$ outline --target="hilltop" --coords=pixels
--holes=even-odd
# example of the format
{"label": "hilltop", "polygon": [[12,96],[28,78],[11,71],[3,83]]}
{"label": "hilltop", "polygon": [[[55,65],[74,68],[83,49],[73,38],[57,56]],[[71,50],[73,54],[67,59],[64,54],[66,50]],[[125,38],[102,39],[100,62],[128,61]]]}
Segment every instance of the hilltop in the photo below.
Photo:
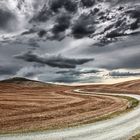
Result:
{"label": "hilltop", "polygon": [[16,85],[15,84],[19,86],[28,87],[40,87],[51,86],[54,84],[46,83],[39,81],[31,80],[26,78],[20,77],[12,77],[14,78],[7,79],[0,81],[0,85],[12,85],[10,84],[14,85],[12,84]]}

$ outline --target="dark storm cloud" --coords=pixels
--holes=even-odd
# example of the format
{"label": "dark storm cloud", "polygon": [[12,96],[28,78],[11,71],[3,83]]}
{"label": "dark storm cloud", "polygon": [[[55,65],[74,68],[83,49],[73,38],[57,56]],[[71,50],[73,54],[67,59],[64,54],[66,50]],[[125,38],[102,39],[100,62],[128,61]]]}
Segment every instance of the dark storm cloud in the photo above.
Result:
{"label": "dark storm cloud", "polygon": [[77,6],[77,2],[76,2],[73,0],[50,0],[48,6],[46,3],[41,10],[35,15],[33,17],[30,21],[31,22],[37,21],[38,23],[38,21],[41,22],[45,22],[49,20],[51,18],[55,16],[60,13],[62,12],[58,11],[62,8],[66,9],[64,10],[72,14],[76,12],[78,7]]}
{"label": "dark storm cloud", "polygon": [[126,72],[117,71],[113,71],[109,73],[110,76],[117,77],[123,77],[136,76],[140,76],[140,73],[136,72],[128,72],[130,71]]}
{"label": "dark storm cloud", "polygon": [[101,71],[96,69],[92,69],[90,70],[68,70],[62,71],[58,71],[57,74],[65,74],[69,75],[78,76],[82,74],[92,74],[93,73],[95,74]]}
{"label": "dark storm cloud", "polygon": [[50,16],[53,16],[52,12],[45,4],[44,7],[35,15],[33,17],[30,21],[31,22],[46,22],[48,20],[50,20],[48,19],[52,17]]}
{"label": "dark storm cloud", "polygon": [[44,31],[43,29],[39,31],[38,34],[39,37],[44,37],[46,34],[47,33],[45,29]]}
{"label": "dark storm cloud", "polygon": [[[139,16],[140,10],[139,6],[133,7],[126,6],[126,5],[122,7],[121,6],[117,7],[115,6],[109,9],[105,9],[102,7],[98,7],[97,5],[103,0],[99,0],[95,2],[95,0],[81,0],[77,1],[71,0],[51,0],[48,5],[45,5],[39,13],[37,17],[38,21],[48,22],[46,21],[51,20],[53,21],[53,26],[54,27],[49,30],[53,33],[53,36],[46,38],[49,39],[56,40],[60,40],[64,39],[67,35],[72,36],[77,39],[87,37],[91,37],[98,36],[99,42],[99,46],[103,46],[113,42],[118,41],[117,38],[130,35],[132,34],[136,34],[134,31],[140,27],[140,18]],[[80,14],[78,9],[82,10],[81,11],[90,7],[92,7],[95,5],[97,6],[92,9],[88,10],[88,12],[82,12]],[[48,34],[45,32],[40,32],[38,33],[39,37],[43,37]],[[63,32],[67,29],[71,30],[71,33],[65,35]],[[96,27],[103,23],[107,24],[100,27],[102,28],[99,28]],[[104,4],[107,2],[105,0]],[[78,15],[77,17],[74,15]],[[97,34],[95,34],[97,30]],[[112,2],[113,3],[111,0],[110,3]],[[68,13],[70,14],[65,14]],[[98,29],[100,30],[99,32]],[[129,31],[131,32],[126,32]]]}
{"label": "dark storm cloud", "polygon": [[96,82],[101,81],[102,77],[101,79],[101,76],[99,76],[99,73],[103,71],[96,69],[71,69],[69,70],[65,70],[57,71],[56,74],[57,74],[56,78],[53,79],[54,82],[58,82],[69,83],[79,82],[83,83],[90,82]]}
{"label": "dark storm cloud", "polygon": [[[119,17],[114,17],[117,19],[115,23],[112,24],[105,28],[105,31],[109,31],[106,35],[107,38],[114,38],[122,36],[127,36],[133,34],[136,34],[133,31],[139,28],[140,26],[140,6],[136,6],[135,8],[130,7],[130,10],[129,8],[124,10],[124,12],[120,13],[121,14],[117,16]],[[124,32],[128,30],[132,30],[132,33],[130,32],[131,33]]]}
{"label": "dark storm cloud", "polygon": [[50,2],[50,9],[54,12],[59,12],[57,11],[61,8],[65,8],[67,11],[71,12],[75,12],[77,9],[77,5],[75,1],[73,0],[53,0],[51,1]]}
{"label": "dark storm cloud", "polygon": [[29,29],[29,30],[22,33],[21,35],[29,35],[37,32],[33,29]]}
{"label": "dark storm cloud", "polygon": [[[96,79],[95,75],[101,74],[104,72],[99,72],[95,70],[80,71],[76,67],[83,69],[86,67],[93,68],[102,68],[108,71],[115,69],[136,69],[140,69],[139,38],[137,41],[133,38],[140,36],[138,34],[140,26],[140,12],[139,7],[135,2],[135,7],[133,4],[119,5],[111,5],[109,4],[118,0],[94,0],[76,0],[46,0],[36,1],[38,5],[36,9],[33,4],[34,2],[29,4],[28,0],[23,0],[20,8],[14,8],[16,5],[16,0],[13,3],[6,6],[9,10],[0,7],[0,29],[6,30],[6,32],[0,31],[0,40],[2,47],[0,47],[0,57],[1,65],[5,65],[10,64],[15,66],[11,67],[9,66],[1,67],[0,71],[1,75],[15,75],[15,73],[22,76],[33,77],[39,78],[40,75],[46,74],[53,81],[82,81],[82,76],[87,78],[87,83],[91,78],[87,76],[93,76],[91,80]],[[15,54],[19,54],[28,50],[32,50],[33,51],[16,56],[17,59],[11,59]],[[37,68],[32,65],[39,64],[44,65]],[[9,34],[8,29],[13,28],[12,33]],[[96,57],[94,63],[89,61],[93,61],[92,57]],[[98,48],[99,44],[106,47]],[[20,67],[20,70],[17,72],[16,67]],[[131,39],[131,42],[127,43],[125,41]],[[47,55],[40,55],[41,53],[45,54],[47,51]],[[58,55],[56,54],[64,54],[64,56]],[[123,73],[117,75],[127,75]],[[121,47],[118,43],[122,42]],[[123,0],[126,2],[131,0]],[[127,36],[133,34],[135,36]],[[113,75],[118,74],[110,73]],[[45,69],[41,67],[47,67]],[[69,69],[71,68],[75,68],[77,69]],[[50,70],[52,74],[50,76]],[[35,49],[36,53],[33,52]]]}
{"label": "dark storm cloud", "polygon": [[17,55],[14,57],[18,59],[23,59],[25,61],[30,62],[34,62],[49,65],[47,66],[62,68],[74,68],[79,65],[81,65],[94,60],[95,59],[87,58],[83,58],[79,59],[75,58],[67,58],[60,55],[54,55],[40,56],[37,54],[33,53],[30,51],[28,52],[23,54]]}
{"label": "dark storm cloud", "polygon": [[81,1],[83,5],[83,6],[90,7],[94,5],[95,4],[95,0],[81,0]]}
{"label": "dark storm cloud", "polygon": [[63,4],[64,6],[64,0],[52,0],[50,4],[50,9],[55,12],[58,12],[59,9],[62,8]]}
{"label": "dark storm cloud", "polygon": [[13,66],[7,65],[0,65],[0,75],[12,75],[16,74],[16,73],[18,70],[19,69]]}
{"label": "dark storm cloud", "polygon": [[[130,68],[134,68],[135,69],[140,68],[140,63],[139,59],[140,61],[140,56],[139,52],[133,56],[129,57],[127,57],[123,60],[120,62],[120,67]],[[121,62],[122,62],[122,63],[121,64]]]}
{"label": "dark storm cloud", "polygon": [[94,34],[95,29],[94,24],[94,17],[91,13],[91,15],[82,14],[73,25],[72,28],[72,35],[76,38],[81,38],[91,35],[93,32]]}
{"label": "dark storm cloud", "polygon": [[14,14],[10,11],[6,9],[0,9],[0,29],[4,29],[8,28],[8,25],[11,20],[15,19],[15,18]]}
{"label": "dark storm cloud", "polygon": [[40,46],[38,42],[37,44],[37,41],[33,39],[29,39],[28,41],[28,45],[29,45],[35,48],[39,48]]}
{"label": "dark storm cloud", "polygon": [[[59,41],[63,40],[66,36],[71,36],[77,39],[87,37],[94,38],[94,37],[99,41],[96,45],[100,46],[104,46],[120,39],[117,38],[122,38],[125,36],[131,35],[132,34],[136,34],[135,30],[139,28],[140,26],[140,19],[139,17],[140,9],[138,5],[134,7],[133,5],[128,5],[130,6],[124,5],[119,5],[120,2],[103,0],[50,0],[50,1],[43,3],[39,10],[34,14],[30,21],[30,25],[32,24],[36,26],[39,29],[41,28],[43,30],[36,30],[29,29],[29,31],[23,32],[23,35],[28,35],[37,34],[39,38],[41,38],[51,40],[59,40]],[[111,5],[111,3],[118,3],[118,5]],[[106,8],[110,3],[110,8],[106,9]],[[64,32],[68,29],[69,32],[66,33]],[[107,24],[102,24],[105,23]]]}
{"label": "dark storm cloud", "polygon": [[64,6],[67,11],[72,12],[76,12],[77,10],[77,2],[76,4],[75,0],[65,0]]}
{"label": "dark storm cloud", "polygon": [[135,19],[135,23],[134,21],[131,25],[131,29],[134,30],[140,27],[140,6],[137,6],[136,9],[130,10],[127,11],[126,14],[129,14],[132,19]]}
{"label": "dark storm cloud", "polygon": [[53,82],[72,83],[78,82],[82,83],[91,82],[101,82],[102,80],[102,76],[99,76],[99,73],[102,72],[102,71],[94,69],[89,69],[91,70],[85,69],[79,69],[75,70],[71,70],[59,71],[55,74],[57,74],[56,79],[54,76],[53,81]]}
{"label": "dark storm cloud", "polygon": [[55,23],[52,29],[51,28],[52,36],[49,38],[52,40],[59,40],[60,41],[66,37],[65,32],[69,27],[71,23],[71,15],[68,13],[62,13],[58,15],[55,21]]}
{"label": "dark storm cloud", "polygon": [[136,6],[135,9],[131,9],[126,11],[125,13],[130,15],[130,17],[135,18],[136,18],[140,19],[140,15],[139,17],[140,13],[140,6]]}
{"label": "dark storm cloud", "polygon": [[52,31],[54,34],[58,34],[59,32],[63,32],[67,29],[68,29],[70,25],[70,21],[71,17],[69,14],[65,13],[64,13],[60,15],[59,15],[56,20],[55,23],[56,23],[53,28]]}
{"label": "dark storm cloud", "polygon": [[132,56],[127,56],[129,57],[125,56],[122,58],[120,55],[120,58],[116,59],[116,62],[115,60],[113,64],[113,62],[105,66],[107,68],[112,69],[125,68],[132,69],[136,69],[140,68],[140,64],[139,59],[140,61],[140,56],[138,52],[137,54],[136,54]]}
{"label": "dark storm cloud", "polygon": [[74,83],[97,83],[102,82],[102,78],[100,77],[92,76],[94,77],[82,78],[77,76],[76,78],[76,76],[66,75],[60,75],[62,76],[52,79],[52,82],[65,83],[69,84]]}
{"label": "dark storm cloud", "polygon": [[75,76],[66,75],[62,75],[59,77],[57,77],[52,80],[52,82],[66,83],[70,83],[79,82],[80,81],[81,82],[79,78]]}

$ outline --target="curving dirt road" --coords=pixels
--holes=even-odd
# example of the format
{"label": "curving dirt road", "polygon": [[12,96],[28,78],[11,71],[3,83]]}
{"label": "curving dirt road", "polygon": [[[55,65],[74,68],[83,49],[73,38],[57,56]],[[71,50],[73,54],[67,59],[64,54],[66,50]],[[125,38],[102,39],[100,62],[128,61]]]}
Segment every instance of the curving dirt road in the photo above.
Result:
{"label": "curving dirt road", "polygon": [[[140,105],[137,107],[132,111],[125,114],[123,114],[115,118],[110,119],[105,121],[98,122],[93,124],[83,125],[78,127],[65,129],[61,129],[56,131],[38,132],[20,134],[18,135],[10,135],[0,136],[0,140],[86,140],[126,140],[124,139],[128,140],[128,139],[136,130],[140,129]],[[140,100],[140,95],[124,94],[114,94],[116,95],[123,96],[127,96],[135,98],[139,100]],[[83,92],[78,89],[74,91],[81,93],[85,93],[85,91]],[[86,92],[86,94],[91,93],[93,92]],[[99,94],[101,93],[96,93]],[[106,94],[109,95],[111,94]]]}

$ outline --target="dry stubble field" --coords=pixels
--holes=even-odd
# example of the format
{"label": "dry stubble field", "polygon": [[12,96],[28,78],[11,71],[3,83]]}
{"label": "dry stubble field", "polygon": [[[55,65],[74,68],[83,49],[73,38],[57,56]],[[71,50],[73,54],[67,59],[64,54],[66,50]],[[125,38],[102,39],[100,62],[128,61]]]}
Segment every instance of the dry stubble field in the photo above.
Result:
{"label": "dry stubble field", "polygon": [[[47,85],[42,83],[31,81],[13,79],[15,81],[1,82],[0,85],[0,133],[28,132],[31,131],[39,131],[59,128],[66,127],[74,126],[79,124],[83,124],[92,121],[92,122],[98,118],[105,115],[105,114],[109,114],[114,112],[126,110],[129,102],[125,99],[119,98],[111,96],[98,95],[84,95],[76,93],[73,90],[80,87],[69,86],[51,85]],[[92,86],[95,91],[95,87],[90,85],[90,90]],[[85,87],[81,86],[80,88],[89,88],[89,87]]]}

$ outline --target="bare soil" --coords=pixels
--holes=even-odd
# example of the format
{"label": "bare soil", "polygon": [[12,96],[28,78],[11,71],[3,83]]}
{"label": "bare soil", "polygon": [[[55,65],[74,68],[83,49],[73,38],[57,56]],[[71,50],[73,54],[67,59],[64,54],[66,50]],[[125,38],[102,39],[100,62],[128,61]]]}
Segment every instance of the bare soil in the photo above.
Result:
{"label": "bare soil", "polygon": [[117,93],[125,93],[130,94],[128,93],[133,94],[139,94],[140,96],[140,80],[131,80],[133,81],[128,81],[115,84],[105,84],[97,85],[93,85],[79,86],[79,88],[82,88],[86,90],[87,91],[103,92],[106,93],[104,92]]}
{"label": "bare soil", "polygon": [[[90,121],[90,120],[95,121],[98,117],[105,116],[103,115],[125,110],[128,106],[128,100],[121,98],[111,96],[107,96],[101,95],[100,96],[94,95],[84,95],[76,93],[72,90],[79,88],[75,86],[73,86],[47,85],[35,83],[32,81],[25,81],[20,84],[16,82],[0,82],[0,133],[28,132],[31,131],[39,131],[59,128],[66,127],[74,126],[79,124],[83,124]],[[110,91],[112,87],[113,92],[116,85],[111,86],[105,85],[100,86],[96,85],[97,86],[79,86],[80,88],[84,88],[88,90],[96,91],[105,89],[107,87]],[[118,91],[118,86],[117,89]]]}

